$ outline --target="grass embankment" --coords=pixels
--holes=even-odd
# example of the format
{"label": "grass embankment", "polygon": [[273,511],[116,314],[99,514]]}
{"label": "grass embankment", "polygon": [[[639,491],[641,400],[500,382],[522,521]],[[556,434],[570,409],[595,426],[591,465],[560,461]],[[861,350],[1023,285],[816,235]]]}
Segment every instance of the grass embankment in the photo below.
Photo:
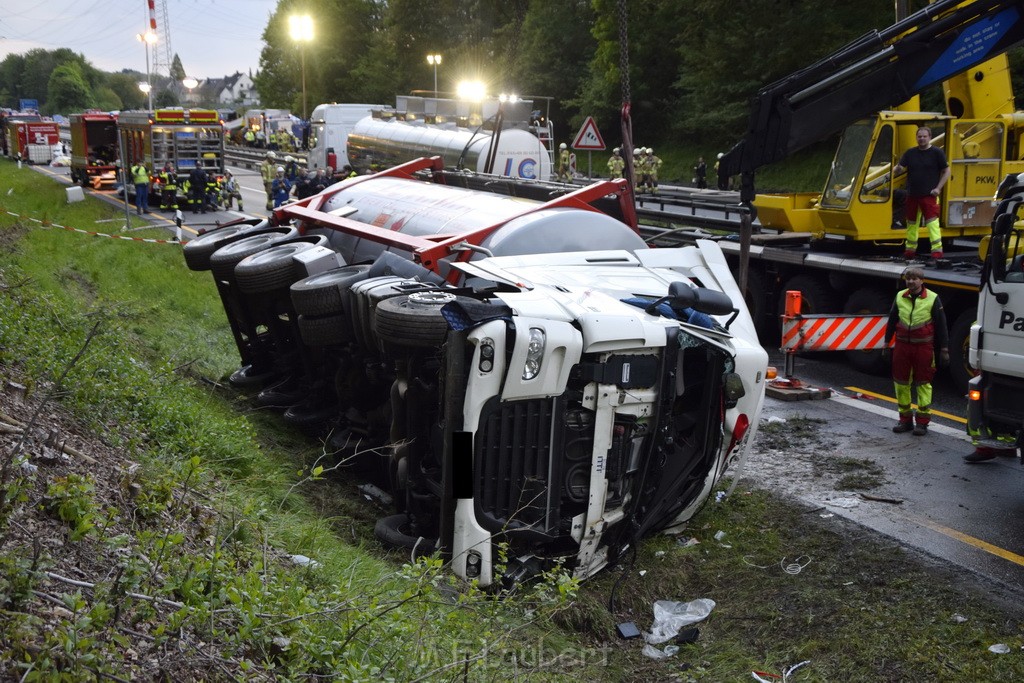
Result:
{"label": "grass embankment", "polygon": [[[0,665],[4,679],[313,680],[636,680],[750,680],[752,670],[777,674],[808,659],[790,681],[1014,680],[1024,675],[1018,619],[986,604],[982,590],[961,590],[951,574],[923,564],[897,548],[759,491],[744,490],[705,508],[681,537],[659,537],[579,590],[556,575],[540,586],[500,602],[456,582],[434,561],[408,565],[372,540],[372,522],[385,511],[357,494],[352,478],[323,471],[321,443],[254,409],[249,397],[226,389],[221,379],[239,363],[210,275],[186,270],[178,247],[101,238],[48,228],[9,216],[9,211],[91,231],[119,212],[95,200],[66,206],[62,187],[0,160],[0,380],[26,384],[25,432],[42,431],[35,442],[0,434]],[[700,596],[718,602],[696,641],[664,661],[642,656],[640,641],[619,641],[614,624],[628,620],[647,630],[654,600],[691,600]],[[78,449],[97,462],[55,458],[45,435],[80,425]],[[827,453],[811,428],[788,435],[787,448]],[[288,554],[313,557],[318,567],[294,565]],[[1000,656],[986,650],[993,643],[1006,642],[1013,652]]]}

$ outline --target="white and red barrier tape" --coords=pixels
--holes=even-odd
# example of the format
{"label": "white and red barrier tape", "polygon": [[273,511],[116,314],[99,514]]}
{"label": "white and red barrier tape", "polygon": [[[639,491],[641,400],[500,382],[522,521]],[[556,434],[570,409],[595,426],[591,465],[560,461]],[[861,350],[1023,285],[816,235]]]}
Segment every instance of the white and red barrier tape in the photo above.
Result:
{"label": "white and red barrier tape", "polygon": [[25,216],[9,211],[3,211],[8,215],[12,216],[19,219],[30,221],[44,227],[50,227],[97,237],[103,237],[131,241],[160,244],[180,245],[180,241],[178,238],[164,239],[135,237],[124,235],[110,234],[70,227],[48,222],[29,216]]}

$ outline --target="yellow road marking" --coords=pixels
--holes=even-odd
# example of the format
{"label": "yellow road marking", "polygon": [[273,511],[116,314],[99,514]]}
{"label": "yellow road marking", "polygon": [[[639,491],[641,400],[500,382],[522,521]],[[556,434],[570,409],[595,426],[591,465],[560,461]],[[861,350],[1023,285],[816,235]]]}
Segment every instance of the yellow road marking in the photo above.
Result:
{"label": "yellow road marking", "polygon": [[913,521],[944,535],[1024,567],[1024,556],[1015,553],[956,530],[926,519],[908,516]]}
{"label": "yellow road marking", "polygon": [[[894,404],[897,404],[896,399],[883,394],[879,394],[868,390],[855,387],[843,387],[849,391],[855,392]],[[966,418],[936,410],[932,410],[930,414],[948,419],[965,425],[967,421]]]}

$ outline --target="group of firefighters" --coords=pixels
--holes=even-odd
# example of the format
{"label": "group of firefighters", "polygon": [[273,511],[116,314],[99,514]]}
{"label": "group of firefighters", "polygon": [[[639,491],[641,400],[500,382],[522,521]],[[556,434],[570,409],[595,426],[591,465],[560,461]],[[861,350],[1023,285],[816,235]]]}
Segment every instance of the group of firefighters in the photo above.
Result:
{"label": "group of firefighters", "polygon": [[[633,158],[634,180],[634,192],[658,194],[658,176],[663,160],[655,155],[653,149],[649,147],[637,147]],[[574,155],[570,152],[566,143],[560,143],[558,162],[556,173],[556,178],[564,182],[571,181],[575,173],[575,164]],[[621,148],[616,147],[607,163],[609,178],[614,179],[624,177],[625,165],[625,160],[621,155]]]}
{"label": "group of firefighters", "polygon": [[247,127],[242,136],[243,143],[249,147],[289,152],[293,151],[301,147],[301,141],[289,131],[282,127],[274,131],[265,132],[257,127]]}
{"label": "group of firefighters", "polygon": [[185,196],[188,208],[194,213],[204,213],[208,210],[216,210],[221,206],[230,211],[237,199],[238,210],[244,210],[243,199],[237,182],[229,170],[223,176],[208,172],[200,167],[195,167],[186,175],[179,174],[173,164],[168,164],[151,177],[153,195],[158,196],[160,200],[159,209],[163,211],[173,211],[180,208],[178,197]]}
{"label": "group of firefighters", "polygon": [[[658,174],[663,161],[655,155],[653,149],[649,147],[636,147],[634,161],[634,190],[638,193],[648,192],[654,194],[658,194]],[[625,166],[625,160],[621,155],[621,148],[616,147],[607,163],[610,178],[614,179],[623,177]]]}

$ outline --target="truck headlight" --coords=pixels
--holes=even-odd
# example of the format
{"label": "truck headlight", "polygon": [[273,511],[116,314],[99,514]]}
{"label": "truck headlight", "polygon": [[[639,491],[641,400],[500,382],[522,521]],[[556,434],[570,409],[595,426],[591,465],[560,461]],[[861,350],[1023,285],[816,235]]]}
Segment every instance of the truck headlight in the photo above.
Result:
{"label": "truck headlight", "polygon": [[522,380],[530,380],[538,376],[540,372],[546,344],[546,336],[544,331],[539,328],[529,328],[529,341],[524,369],[522,375]]}

